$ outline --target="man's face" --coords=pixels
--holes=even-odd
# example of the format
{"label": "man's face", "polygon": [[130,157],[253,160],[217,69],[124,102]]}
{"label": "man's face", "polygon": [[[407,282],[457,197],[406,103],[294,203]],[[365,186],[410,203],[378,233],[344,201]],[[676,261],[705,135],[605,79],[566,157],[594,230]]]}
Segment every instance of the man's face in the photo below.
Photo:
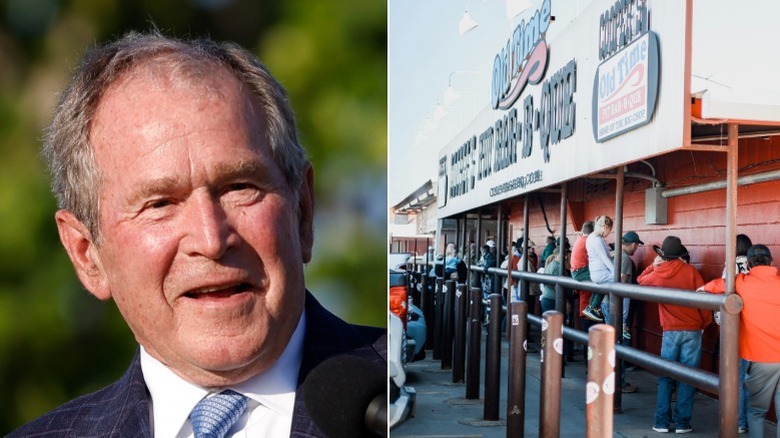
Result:
{"label": "man's face", "polygon": [[207,87],[183,85],[180,81],[151,80],[148,74],[131,75],[110,88],[99,105],[90,133],[102,179],[99,211],[101,240],[88,243],[87,255],[94,264],[94,272],[78,273],[91,293],[103,299],[113,298],[137,339],[149,353],[188,380],[204,386],[219,386],[242,381],[268,368],[285,348],[302,312],[304,297],[303,265],[311,256],[311,170],[306,175],[300,203],[272,158],[265,136],[267,130],[263,111],[228,72],[215,70]]}
{"label": "man's face", "polygon": [[633,242],[629,243],[625,243],[623,246],[624,250],[629,256],[633,256],[640,245],[636,242]]}

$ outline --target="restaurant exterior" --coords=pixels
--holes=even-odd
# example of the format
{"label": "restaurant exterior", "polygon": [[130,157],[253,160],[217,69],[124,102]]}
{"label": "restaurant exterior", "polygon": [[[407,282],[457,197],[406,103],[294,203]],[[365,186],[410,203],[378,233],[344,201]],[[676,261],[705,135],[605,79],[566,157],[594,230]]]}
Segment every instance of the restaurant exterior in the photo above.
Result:
{"label": "restaurant exterior", "polygon": [[[780,256],[780,202],[780,101],[771,93],[740,93],[740,89],[759,89],[761,82],[775,81],[775,72],[769,71],[761,56],[722,52],[724,63],[740,61],[741,83],[728,87],[698,77],[696,62],[703,61],[704,45],[719,44],[718,40],[697,41],[695,31],[709,24],[696,21],[707,7],[722,7],[701,1],[595,0],[553,41],[547,41],[546,32],[554,16],[555,0],[543,0],[529,18],[523,19],[492,55],[478,54],[491,62],[491,94],[483,98],[490,103],[440,150],[436,206],[438,223],[456,223],[455,242],[462,248],[494,238],[502,249],[521,237],[535,241],[539,255],[547,237],[565,235],[573,244],[583,223],[605,214],[616,220],[610,244],[626,231],[636,231],[645,244],[632,258],[640,273],[656,256],[653,247],[670,235],[678,236],[690,252],[690,261],[707,281],[724,275],[725,260],[733,260],[736,234],[745,234]],[[713,325],[706,331],[701,369],[717,373],[737,362],[738,313],[725,312],[723,326]],[[661,331],[656,304],[635,301],[636,315],[633,321],[633,347],[656,354],[660,351]],[[760,32],[739,19],[738,5],[732,4],[734,16],[721,38],[759,39]],[[735,397],[732,371],[719,396],[723,399]],[[728,286],[733,291],[733,269],[728,268]],[[452,239],[452,233],[437,242],[437,249]]]}

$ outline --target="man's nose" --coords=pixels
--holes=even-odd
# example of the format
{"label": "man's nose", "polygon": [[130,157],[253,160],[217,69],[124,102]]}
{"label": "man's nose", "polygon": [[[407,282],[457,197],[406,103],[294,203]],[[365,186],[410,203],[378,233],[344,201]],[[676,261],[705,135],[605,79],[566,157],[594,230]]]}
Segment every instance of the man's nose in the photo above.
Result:
{"label": "man's nose", "polygon": [[232,224],[226,211],[217,199],[212,196],[204,194],[192,195],[187,211],[185,223],[186,231],[186,242],[183,249],[188,255],[204,257],[215,260],[220,259],[231,248],[238,246],[240,242],[240,238]]}

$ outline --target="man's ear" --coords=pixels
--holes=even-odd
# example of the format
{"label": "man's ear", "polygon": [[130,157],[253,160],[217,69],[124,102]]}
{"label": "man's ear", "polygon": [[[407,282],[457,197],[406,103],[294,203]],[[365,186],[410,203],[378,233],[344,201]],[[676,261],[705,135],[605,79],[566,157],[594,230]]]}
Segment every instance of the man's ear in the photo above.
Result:
{"label": "man's ear", "polygon": [[97,250],[90,232],[84,224],[71,212],[67,210],[60,210],[55,213],[55,218],[61,241],[70,259],[81,282],[88,291],[100,300],[108,300],[111,296],[109,285],[101,264]]}
{"label": "man's ear", "polygon": [[313,168],[309,162],[304,173],[304,178],[298,193],[299,211],[299,234],[303,263],[307,263],[311,260],[313,243],[313,224],[314,202],[314,173]]}

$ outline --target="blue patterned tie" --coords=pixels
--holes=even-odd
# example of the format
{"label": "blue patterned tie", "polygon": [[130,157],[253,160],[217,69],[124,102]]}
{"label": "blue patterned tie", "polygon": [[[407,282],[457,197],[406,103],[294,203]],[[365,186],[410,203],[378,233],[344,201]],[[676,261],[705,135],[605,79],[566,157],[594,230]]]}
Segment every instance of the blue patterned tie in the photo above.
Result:
{"label": "blue patterned tie", "polygon": [[199,402],[190,413],[190,417],[195,438],[223,438],[227,432],[241,416],[247,405],[247,398],[244,396],[232,390],[226,390],[213,396],[205,398]]}

